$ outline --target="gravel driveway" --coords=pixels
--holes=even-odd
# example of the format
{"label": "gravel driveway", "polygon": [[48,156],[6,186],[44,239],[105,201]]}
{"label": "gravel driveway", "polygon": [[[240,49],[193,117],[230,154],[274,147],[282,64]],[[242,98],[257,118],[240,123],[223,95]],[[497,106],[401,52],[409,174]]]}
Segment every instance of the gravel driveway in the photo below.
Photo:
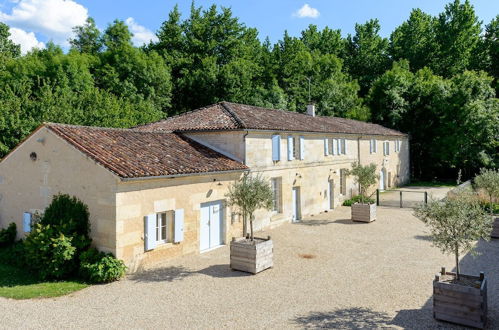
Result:
{"label": "gravel driveway", "polygon": [[[331,327],[336,328],[409,328],[413,329],[454,328],[450,324],[433,321],[431,308],[432,280],[442,265],[452,268],[453,257],[441,255],[438,249],[432,247],[422,223],[413,217],[411,209],[378,207],[378,221],[368,224],[350,222],[350,208],[340,207],[334,211],[310,217],[299,224],[287,224],[263,233],[273,235],[275,249],[274,268],[254,276],[228,270],[229,250],[227,246],[201,255],[178,258],[115,283],[91,287],[67,296],[53,299],[18,301],[0,298],[1,328],[130,328],[134,329],[231,328],[270,328],[274,329]],[[489,315],[491,328],[499,327],[499,269],[498,264],[499,240],[479,244],[483,255],[475,259],[465,255],[462,262],[464,272],[486,271],[489,281]],[[314,258],[302,258],[306,254]]]}

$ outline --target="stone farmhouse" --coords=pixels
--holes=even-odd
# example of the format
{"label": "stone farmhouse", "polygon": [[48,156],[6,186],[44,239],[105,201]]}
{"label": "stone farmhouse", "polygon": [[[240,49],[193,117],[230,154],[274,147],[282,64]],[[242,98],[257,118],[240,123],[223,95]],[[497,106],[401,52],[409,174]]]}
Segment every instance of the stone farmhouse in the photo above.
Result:
{"label": "stone farmhouse", "polygon": [[89,206],[93,243],[98,249],[108,252],[125,261],[132,271],[145,264],[180,255],[204,252],[230,242],[231,238],[242,235],[242,221],[236,210],[232,210],[224,204],[229,185],[246,171],[260,173],[270,181],[274,194],[274,205],[271,211],[259,211],[255,220],[256,229],[268,228],[325,211],[331,212],[345,200],[356,194],[358,189],[353,178],[345,174],[353,162],[364,164],[375,163],[380,177],[379,188],[385,189],[403,184],[409,180],[409,142],[406,134],[374,124],[341,118],[315,116],[315,106],[309,106],[306,114],[225,102],[215,104],[160,121],[130,129],[118,129],[46,123],[39,127],[0,162],[0,227],[6,227],[11,221],[17,224],[20,238],[31,230],[34,214],[44,211],[54,194],[65,193],[76,196]]}

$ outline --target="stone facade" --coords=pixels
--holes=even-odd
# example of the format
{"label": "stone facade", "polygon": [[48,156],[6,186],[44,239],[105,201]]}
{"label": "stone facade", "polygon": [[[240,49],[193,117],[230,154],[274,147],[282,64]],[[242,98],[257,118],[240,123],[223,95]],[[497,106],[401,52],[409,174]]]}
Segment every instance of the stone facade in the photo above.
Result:
{"label": "stone facade", "polygon": [[[175,256],[200,253],[200,204],[208,202],[221,201],[223,206],[222,229],[222,243],[227,244],[232,238],[242,235],[242,223],[238,216],[225,206],[225,196],[231,183],[242,175],[243,171],[212,173],[147,179],[141,178],[127,180],[119,177],[91,159],[45,127],[41,127],[0,163],[0,227],[5,227],[11,222],[15,222],[19,229],[19,239],[23,236],[22,212],[42,211],[50,202],[53,195],[60,192],[76,196],[88,205],[91,216],[91,234],[95,246],[101,250],[114,253],[118,258],[123,259],[132,271],[148,263]],[[359,161],[363,164],[376,163],[378,173],[384,172],[385,189],[403,184],[409,180],[409,144],[406,136],[392,136],[318,133],[254,130],[235,130],[183,133],[196,141],[245,164],[252,172],[273,180],[278,200],[274,211],[257,211],[255,225],[256,230],[275,226],[292,220],[294,212],[302,217],[309,216],[333,209],[358,192],[353,177],[344,177],[344,170],[350,169],[353,162]],[[181,242],[161,244],[151,251],[145,251],[144,218],[147,214],[176,210],[184,210],[184,237]],[[333,139],[345,139],[345,153],[338,155],[326,153],[325,139],[330,150]],[[297,152],[293,160],[288,160],[288,145],[289,137],[295,138],[296,148],[303,147],[303,153]],[[275,134],[280,136],[280,160],[273,160],[272,138]],[[383,142],[389,143],[389,155],[384,154]],[[374,138],[377,145],[376,152],[372,152],[371,142]],[[293,203],[293,189],[299,189],[299,194]],[[32,152],[36,152],[36,161],[29,158]]]}

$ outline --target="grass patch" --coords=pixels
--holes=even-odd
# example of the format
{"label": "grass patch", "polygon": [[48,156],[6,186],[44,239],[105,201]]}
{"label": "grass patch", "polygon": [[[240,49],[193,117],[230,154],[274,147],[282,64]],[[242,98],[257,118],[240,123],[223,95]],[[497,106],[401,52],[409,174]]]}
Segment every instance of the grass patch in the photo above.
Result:
{"label": "grass patch", "polygon": [[16,299],[45,298],[61,296],[80,290],[89,286],[88,284],[81,281],[75,280],[56,281],[52,282],[48,281],[39,281],[36,277],[25,270],[14,266],[7,262],[5,254],[10,252],[8,248],[0,249],[0,296],[2,297]]}
{"label": "grass patch", "polygon": [[406,185],[406,187],[412,187],[410,186],[416,187],[414,186],[434,187],[454,187],[457,185],[453,182],[439,181],[412,181],[412,182]]}

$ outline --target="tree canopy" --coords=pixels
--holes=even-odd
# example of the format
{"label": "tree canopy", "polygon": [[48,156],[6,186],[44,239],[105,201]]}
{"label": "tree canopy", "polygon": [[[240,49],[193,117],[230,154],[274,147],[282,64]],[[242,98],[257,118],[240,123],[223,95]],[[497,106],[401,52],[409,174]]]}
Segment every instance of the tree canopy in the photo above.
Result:
{"label": "tree canopy", "polygon": [[132,43],[133,35],[123,21],[115,20],[100,32],[92,18],[75,28],[68,52],[49,42],[44,50],[33,50],[21,56],[20,47],[10,40],[9,27],[0,22],[0,157],[2,157],[43,121],[116,127],[129,127],[174,115],[223,100],[305,113],[307,104],[316,103],[318,115],[373,121],[410,134],[411,146],[412,176],[423,179],[432,179],[436,176],[454,178],[461,168],[465,177],[470,177],[482,167],[498,168],[499,86],[499,15],[485,26],[478,18],[470,1],[455,0],[445,6],[439,15],[433,16],[417,8],[386,38],[380,35],[381,24],[376,18],[356,25],[354,34],[343,36],[340,30],[310,25],[295,37],[284,31],[282,38],[274,43],[262,38],[256,29],[247,26],[236,17],[229,8],[213,6],[205,8],[192,5],[189,15],[183,16],[176,5],[156,33],[159,40],[137,48]]}

